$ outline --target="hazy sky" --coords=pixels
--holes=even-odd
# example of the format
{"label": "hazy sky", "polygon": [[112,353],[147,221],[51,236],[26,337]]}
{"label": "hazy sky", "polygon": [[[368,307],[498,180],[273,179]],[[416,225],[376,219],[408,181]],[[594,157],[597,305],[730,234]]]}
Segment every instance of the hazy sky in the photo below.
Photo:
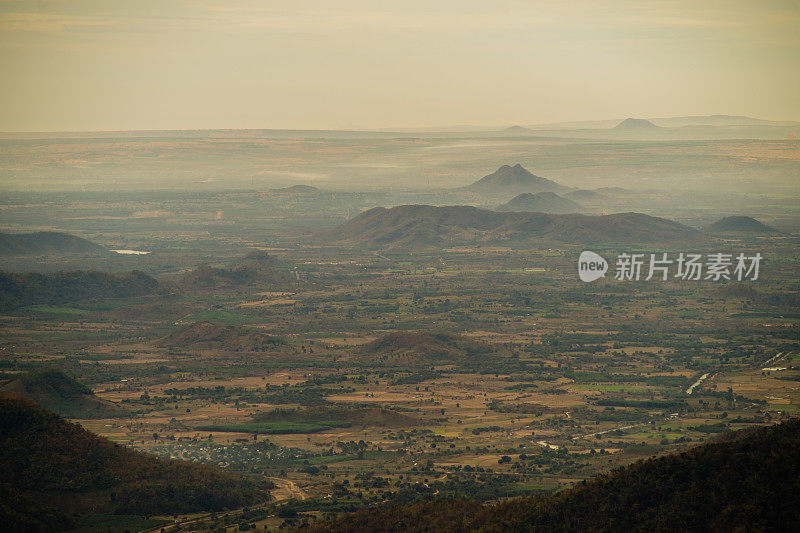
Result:
{"label": "hazy sky", "polygon": [[0,0],[0,131],[233,128],[372,128],[528,124],[575,120],[703,114],[739,114],[775,119],[800,120],[800,0],[675,0],[577,0],[336,1],[140,0]]}

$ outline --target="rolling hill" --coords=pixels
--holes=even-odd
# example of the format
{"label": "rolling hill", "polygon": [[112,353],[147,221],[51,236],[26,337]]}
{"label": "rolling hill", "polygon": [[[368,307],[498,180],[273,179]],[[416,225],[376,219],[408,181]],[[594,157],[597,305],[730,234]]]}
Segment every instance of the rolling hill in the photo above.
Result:
{"label": "rolling hill", "polygon": [[67,254],[71,255],[76,254],[105,255],[110,253],[107,249],[86,239],[65,233],[57,232],[36,232],[27,234],[5,233],[0,233],[0,256],[46,255],[53,254],[62,255]]}
{"label": "rolling hill", "polygon": [[271,483],[265,481],[259,485],[234,475],[206,465],[164,460],[125,447],[93,434],[76,424],[70,423],[26,399],[0,395],[0,523],[5,531],[62,531],[77,526],[82,516],[115,515],[118,523],[127,515],[169,514],[230,509],[266,500]]}
{"label": "rolling hill", "polygon": [[574,214],[521,213],[515,212],[501,213],[468,206],[449,206],[406,205],[390,208],[376,207],[360,214],[334,229],[317,234],[316,239],[321,242],[334,242],[353,246],[394,249],[409,249],[461,244],[517,243],[527,246],[554,244],[618,243],[635,244],[697,242],[705,238],[699,231],[673,221],[638,213],[626,213],[597,216]]}
{"label": "rolling hill", "polygon": [[495,208],[496,211],[505,212],[530,212],[553,213],[579,213],[586,210],[579,204],[569,199],[560,196],[552,192],[542,192],[534,194],[528,193],[523,193],[515,197],[510,201]]}
{"label": "rolling hill", "polygon": [[704,227],[704,230],[710,233],[717,234],[743,233],[760,234],[774,234],[781,233],[777,230],[764,224],[753,218],[746,216],[730,216],[721,219],[711,224]]}
{"label": "rolling hill", "polygon": [[648,459],[580,483],[572,488],[550,495],[515,499],[491,505],[453,500],[433,500],[407,505],[392,505],[369,509],[315,524],[303,531],[340,533],[381,532],[467,532],[542,531],[791,531],[800,523],[800,419],[792,419],[778,425],[743,430],[719,440],[677,454]]}
{"label": "rolling hill", "polygon": [[486,344],[463,336],[445,332],[435,331],[419,331],[413,332],[400,331],[390,333],[364,345],[358,349],[357,354],[370,359],[379,359],[387,363],[427,363],[439,361],[453,361],[476,356],[489,354],[493,352],[492,347]]}
{"label": "rolling hill", "polygon": [[211,349],[235,352],[261,352],[270,351],[287,343],[280,337],[237,326],[227,326],[205,322],[195,322],[157,341],[156,345],[160,347],[185,349],[190,350]]}
{"label": "rolling hill", "polygon": [[568,188],[548,179],[537,176],[533,174],[519,164],[513,166],[503,165],[493,173],[485,176],[467,187],[469,191],[497,194],[517,194],[525,192],[532,193],[547,191],[559,192],[568,190]]}
{"label": "rolling hill", "polygon": [[0,394],[10,396],[20,396],[30,399],[42,407],[66,418],[84,419],[111,418],[124,416],[131,414],[126,410],[112,403],[101,399],[94,395],[93,391],[69,376],[58,370],[41,369],[24,374],[0,387]]}
{"label": "rolling hill", "polygon": [[605,195],[593,190],[583,189],[580,189],[568,192],[563,195],[563,196],[576,202],[596,203],[607,199],[609,198]]}
{"label": "rolling hill", "polygon": [[261,284],[265,289],[293,282],[295,278],[287,267],[274,257],[262,251],[254,251],[239,259],[223,267],[201,266],[191,271],[182,277],[178,283],[181,288],[188,291],[200,291],[233,289]]}

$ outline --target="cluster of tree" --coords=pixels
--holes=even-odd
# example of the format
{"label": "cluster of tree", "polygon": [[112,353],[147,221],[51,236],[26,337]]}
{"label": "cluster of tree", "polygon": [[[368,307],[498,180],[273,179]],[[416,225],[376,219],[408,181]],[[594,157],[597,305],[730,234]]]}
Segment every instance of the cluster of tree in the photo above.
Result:
{"label": "cluster of tree", "polygon": [[743,430],[720,440],[693,448],[680,454],[648,459],[583,482],[572,488],[550,495],[515,499],[492,505],[484,505],[467,501],[433,499],[408,505],[385,505],[315,524],[305,531],[345,532],[422,531],[458,532],[545,531],[726,531],[736,530],[779,531],[793,530],[800,521],[800,419],[793,419],[779,425]]}

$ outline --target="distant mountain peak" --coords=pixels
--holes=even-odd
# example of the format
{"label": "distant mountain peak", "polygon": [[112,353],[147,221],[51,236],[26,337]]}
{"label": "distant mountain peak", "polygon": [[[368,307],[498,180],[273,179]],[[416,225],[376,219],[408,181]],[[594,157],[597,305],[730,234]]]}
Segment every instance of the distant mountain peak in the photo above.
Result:
{"label": "distant mountain peak", "polygon": [[504,133],[515,134],[529,134],[533,133],[533,130],[517,125],[513,125],[503,130]]}
{"label": "distant mountain peak", "polygon": [[644,119],[627,118],[612,129],[619,130],[648,130],[659,129],[661,128],[648,120]]}
{"label": "distant mountain peak", "polygon": [[523,167],[519,162],[512,166],[505,164],[501,166],[494,172],[471,184],[468,188],[477,191],[504,193],[520,193],[524,192],[563,191],[567,188],[549,179],[537,176]]}
{"label": "distant mountain peak", "polygon": [[299,194],[310,193],[316,193],[320,192],[320,189],[310,185],[298,184],[290,186],[281,188],[271,189],[272,192],[281,193]]}

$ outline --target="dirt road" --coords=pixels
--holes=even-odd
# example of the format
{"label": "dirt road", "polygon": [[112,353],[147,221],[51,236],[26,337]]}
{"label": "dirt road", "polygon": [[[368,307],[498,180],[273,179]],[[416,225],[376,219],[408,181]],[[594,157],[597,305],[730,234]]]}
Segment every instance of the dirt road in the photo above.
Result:
{"label": "dirt road", "polygon": [[271,494],[275,499],[277,501],[282,501],[290,499],[294,499],[305,500],[307,497],[306,493],[301,489],[292,481],[287,479],[274,477],[267,478],[276,484],[276,489],[271,490]]}

